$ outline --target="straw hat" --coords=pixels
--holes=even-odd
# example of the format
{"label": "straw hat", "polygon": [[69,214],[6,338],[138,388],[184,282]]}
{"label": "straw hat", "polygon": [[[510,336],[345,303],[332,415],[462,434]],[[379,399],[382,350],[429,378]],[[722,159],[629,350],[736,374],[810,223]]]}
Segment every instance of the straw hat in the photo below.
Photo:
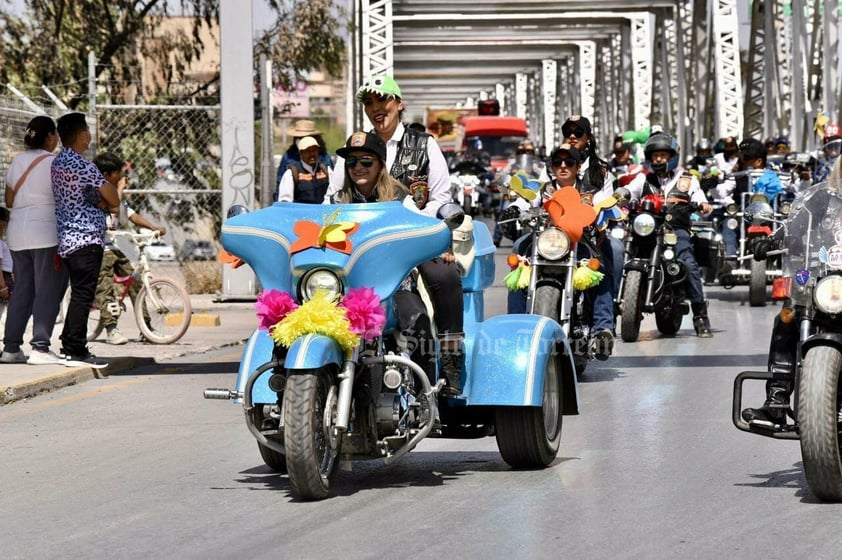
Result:
{"label": "straw hat", "polygon": [[315,122],[311,120],[299,120],[294,122],[295,126],[286,130],[288,134],[294,137],[301,137],[318,135],[322,133],[315,128]]}

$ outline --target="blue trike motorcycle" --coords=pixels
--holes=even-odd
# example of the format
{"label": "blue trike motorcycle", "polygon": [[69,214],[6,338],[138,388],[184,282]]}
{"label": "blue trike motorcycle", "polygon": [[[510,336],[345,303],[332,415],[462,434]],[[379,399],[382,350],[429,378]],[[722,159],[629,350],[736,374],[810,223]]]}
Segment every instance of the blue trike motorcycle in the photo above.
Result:
{"label": "blue trike motorcycle", "polygon": [[[228,218],[221,229],[224,248],[252,266],[266,294],[274,290],[278,322],[267,330],[257,329],[247,342],[241,360],[236,389],[207,389],[205,398],[234,399],[242,404],[248,429],[256,439],[263,460],[271,469],[288,473],[291,489],[299,499],[321,499],[329,496],[340,460],[383,459],[390,465],[427,437],[468,438],[495,436],[502,458],[513,467],[542,468],[552,464],[559,449],[563,414],[578,414],[578,394],[569,344],[557,322],[537,315],[505,315],[484,319],[484,291],[494,280],[494,248],[486,225],[475,222],[472,234],[458,238],[454,230],[463,217],[458,205],[444,205],[439,220],[413,212],[397,202],[327,206],[285,203]],[[396,293],[404,289],[415,267],[447,251],[460,238],[463,271],[465,356],[459,397],[439,395],[444,379],[430,379],[423,369],[409,359],[402,345],[395,307]],[[374,306],[358,305],[361,293],[368,294]],[[366,333],[357,328],[360,322],[367,324]]]}

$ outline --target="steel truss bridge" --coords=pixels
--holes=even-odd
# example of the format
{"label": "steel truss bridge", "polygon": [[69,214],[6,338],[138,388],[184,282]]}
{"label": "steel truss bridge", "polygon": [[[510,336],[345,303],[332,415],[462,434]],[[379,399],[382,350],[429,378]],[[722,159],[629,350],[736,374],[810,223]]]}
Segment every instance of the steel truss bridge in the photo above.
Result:
{"label": "steel truss bridge", "polygon": [[[561,121],[573,113],[590,117],[601,146],[608,146],[617,132],[660,124],[676,134],[686,148],[700,137],[716,138],[728,135],[760,138],[788,134],[795,150],[815,147],[814,123],[818,114],[828,112],[832,121],[842,121],[839,24],[842,0],[749,0],[751,24],[747,51],[741,58],[738,13],[738,0],[565,0],[354,0],[355,33],[351,45],[349,93],[353,93],[365,77],[378,73],[393,74],[401,87],[408,114],[418,116],[429,106],[472,106],[478,99],[498,98],[504,113],[527,119],[533,138],[549,147],[558,145]],[[364,116],[358,103],[349,102],[349,122],[362,127]]]}

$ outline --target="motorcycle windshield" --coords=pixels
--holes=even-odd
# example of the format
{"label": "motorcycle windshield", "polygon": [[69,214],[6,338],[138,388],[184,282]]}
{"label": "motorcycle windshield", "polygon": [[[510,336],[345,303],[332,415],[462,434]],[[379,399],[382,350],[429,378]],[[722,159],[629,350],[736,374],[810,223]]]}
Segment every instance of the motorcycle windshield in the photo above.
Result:
{"label": "motorcycle windshield", "polygon": [[372,286],[381,299],[389,297],[414,267],[443,253],[449,246],[451,234],[444,222],[409,210],[399,202],[359,204],[321,205],[290,203],[275,203],[270,207],[227,219],[222,228],[222,243],[226,250],[246,261],[254,270],[264,289],[275,289],[293,293],[303,273],[317,267],[329,268],[341,276],[346,289]]}
{"label": "motorcycle windshield", "polygon": [[811,292],[810,288],[819,279],[832,271],[842,271],[842,181],[837,178],[829,181],[817,184],[800,193],[794,202],[789,216],[785,224],[785,246],[787,251],[782,258],[783,276],[792,280],[791,296],[795,304],[806,304]]}

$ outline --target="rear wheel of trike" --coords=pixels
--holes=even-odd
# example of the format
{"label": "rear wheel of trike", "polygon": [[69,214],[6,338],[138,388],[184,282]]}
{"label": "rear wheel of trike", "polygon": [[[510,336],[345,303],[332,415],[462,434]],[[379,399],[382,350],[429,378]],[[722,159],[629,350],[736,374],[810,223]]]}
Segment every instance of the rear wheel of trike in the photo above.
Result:
{"label": "rear wheel of trike", "polygon": [[567,358],[548,356],[544,379],[542,403],[542,407],[525,407],[505,406],[497,407],[495,412],[496,438],[499,450],[504,461],[515,468],[542,468],[550,465],[557,456],[561,438],[562,426],[562,392],[561,375],[559,369],[559,360]]}
{"label": "rear wheel of trike", "polygon": [[288,377],[284,394],[284,442],[286,453],[286,465],[292,491],[298,497],[305,500],[323,499],[328,496],[337,470],[340,447],[339,436],[334,434],[337,406],[338,388],[331,368],[326,367],[305,372],[296,372]]}
{"label": "rear wheel of trike", "polygon": [[750,277],[749,284],[749,302],[751,307],[765,306],[766,302],[766,272],[767,266],[765,260],[759,261],[751,259]]}
{"label": "rear wheel of trike", "polygon": [[842,501],[842,461],[840,457],[840,428],[842,428],[839,417],[841,399],[839,383],[842,354],[838,349],[828,346],[818,346],[808,350],[804,358],[799,385],[798,408],[798,420],[800,432],[800,442],[805,476],[812,491],[819,500],[835,502]]}

